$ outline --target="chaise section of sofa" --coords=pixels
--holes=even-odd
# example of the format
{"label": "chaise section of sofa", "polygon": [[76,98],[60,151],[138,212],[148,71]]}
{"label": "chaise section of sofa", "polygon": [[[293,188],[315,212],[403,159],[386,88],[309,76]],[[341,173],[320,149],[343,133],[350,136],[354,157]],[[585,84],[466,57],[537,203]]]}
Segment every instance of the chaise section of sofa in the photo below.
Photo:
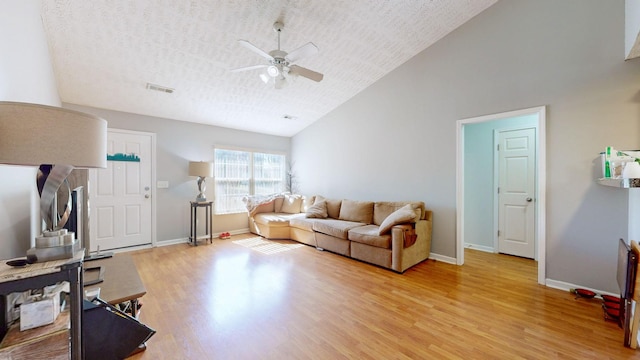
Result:
{"label": "chaise section of sofa", "polygon": [[261,236],[268,239],[291,239],[312,246],[316,246],[314,235],[311,227],[313,222],[308,220],[305,215],[306,210],[313,202],[315,197],[308,198],[300,195],[280,195],[272,198],[263,203],[256,206],[249,211],[249,228],[250,232]]}
{"label": "chaise section of sofa", "polygon": [[432,221],[432,212],[426,209],[423,202],[380,202],[328,199],[321,196],[304,197],[299,195],[284,195],[259,205],[249,212],[249,227],[251,232],[269,239],[290,239],[325,250],[387,268],[401,273],[429,257],[431,245]]}

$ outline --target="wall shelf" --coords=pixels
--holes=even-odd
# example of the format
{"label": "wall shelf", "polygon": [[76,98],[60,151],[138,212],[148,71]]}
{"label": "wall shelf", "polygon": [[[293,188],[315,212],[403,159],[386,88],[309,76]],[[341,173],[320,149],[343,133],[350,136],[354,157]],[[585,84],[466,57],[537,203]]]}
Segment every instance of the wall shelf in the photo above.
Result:
{"label": "wall shelf", "polygon": [[609,178],[600,178],[596,180],[598,184],[606,186],[621,188],[640,188],[640,178],[619,178],[615,179]]}

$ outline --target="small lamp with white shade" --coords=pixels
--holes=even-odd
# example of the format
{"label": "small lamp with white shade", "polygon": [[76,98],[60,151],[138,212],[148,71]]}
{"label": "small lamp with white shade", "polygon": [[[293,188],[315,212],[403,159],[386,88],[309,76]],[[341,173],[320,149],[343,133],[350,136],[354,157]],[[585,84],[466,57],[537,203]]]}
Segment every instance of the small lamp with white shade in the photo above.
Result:
{"label": "small lamp with white shade", "polygon": [[213,176],[213,168],[212,163],[208,162],[193,162],[193,161],[189,163],[189,176],[194,176],[199,177],[197,181],[199,193],[195,200],[198,202],[202,202],[206,201],[206,197],[204,193],[206,189],[205,178]]}

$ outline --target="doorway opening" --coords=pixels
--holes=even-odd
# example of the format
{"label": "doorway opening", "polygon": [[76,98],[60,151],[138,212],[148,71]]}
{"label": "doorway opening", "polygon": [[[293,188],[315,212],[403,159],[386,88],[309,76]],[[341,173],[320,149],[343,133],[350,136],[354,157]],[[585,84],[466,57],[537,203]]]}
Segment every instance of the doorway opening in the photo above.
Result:
{"label": "doorway opening", "polygon": [[[546,169],[546,140],[545,136],[546,110],[545,106],[464,119],[457,121],[456,192],[456,214],[456,262],[459,266],[464,264],[464,249],[468,239],[477,232],[465,231],[468,225],[477,219],[465,216],[465,210],[478,203],[482,204],[486,209],[483,213],[490,218],[490,223],[481,222],[485,229],[490,229],[490,243],[486,245],[485,251],[495,249],[494,242],[497,238],[497,234],[493,231],[498,228],[498,217],[497,206],[493,205],[497,199],[494,182],[495,173],[493,169],[494,153],[494,134],[496,129],[520,127],[524,128],[533,126],[536,130],[535,143],[535,223],[534,227],[535,249],[538,272],[538,284],[545,284],[545,240]],[[492,153],[489,168],[491,185],[487,191],[469,191],[468,182],[475,180],[473,176],[473,165],[483,166],[472,160],[474,142],[470,144],[469,139],[474,139],[474,130],[478,125],[490,128],[491,145],[489,149],[483,149]],[[522,120],[530,123],[521,124]],[[474,190],[479,187],[474,185]],[[480,196],[485,196],[484,201]]]}

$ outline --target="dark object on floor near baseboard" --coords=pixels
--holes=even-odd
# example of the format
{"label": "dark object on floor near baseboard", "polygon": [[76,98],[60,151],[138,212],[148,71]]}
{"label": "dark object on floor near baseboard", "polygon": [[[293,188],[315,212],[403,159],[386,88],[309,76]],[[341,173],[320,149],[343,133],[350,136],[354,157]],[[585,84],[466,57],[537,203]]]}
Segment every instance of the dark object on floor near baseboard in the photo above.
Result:
{"label": "dark object on floor near baseboard", "polygon": [[590,290],[577,288],[578,289],[570,289],[570,292],[576,295],[576,299],[582,297],[580,298],[585,298],[590,299],[595,297],[596,293]]}

